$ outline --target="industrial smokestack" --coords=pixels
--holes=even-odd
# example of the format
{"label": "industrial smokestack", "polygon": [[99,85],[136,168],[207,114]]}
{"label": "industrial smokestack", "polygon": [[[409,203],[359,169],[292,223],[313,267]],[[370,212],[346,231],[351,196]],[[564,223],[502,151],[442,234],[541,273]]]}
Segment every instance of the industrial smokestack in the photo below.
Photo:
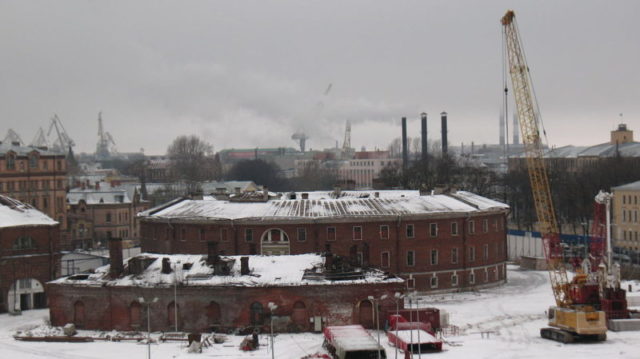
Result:
{"label": "industrial smokestack", "polygon": [[515,145],[519,145],[519,124],[518,117],[517,113],[514,113],[513,116],[513,144]]}
{"label": "industrial smokestack", "polygon": [[427,147],[427,115],[424,111],[421,115],[421,138],[422,152],[421,157],[423,162],[427,161],[428,148]]}
{"label": "industrial smokestack", "polygon": [[441,127],[442,135],[441,133],[442,139],[441,137],[442,145],[442,150],[443,156],[447,154],[448,153],[448,149],[447,128],[447,113],[443,111],[441,114]]}
{"label": "industrial smokestack", "polygon": [[241,275],[247,275],[250,273],[249,262],[249,257],[245,256],[244,256],[240,258],[241,264]]}
{"label": "industrial smokestack", "polygon": [[499,118],[499,142],[500,146],[504,146],[505,144],[505,119],[503,114],[501,114]]}
{"label": "industrial smokestack", "polygon": [[402,165],[404,170],[405,172],[408,166],[408,155],[407,134],[407,130],[406,117],[402,117],[401,124],[402,122],[402,157],[403,161]]}

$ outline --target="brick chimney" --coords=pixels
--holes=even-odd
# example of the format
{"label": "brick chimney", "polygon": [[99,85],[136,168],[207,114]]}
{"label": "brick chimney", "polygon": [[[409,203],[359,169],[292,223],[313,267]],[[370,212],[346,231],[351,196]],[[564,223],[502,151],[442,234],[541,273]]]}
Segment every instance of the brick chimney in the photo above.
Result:
{"label": "brick chimney", "polygon": [[161,272],[164,274],[170,274],[172,271],[171,266],[171,262],[169,257],[164,257],[162,260],[162,268]]}
{"label": "brick chimney", "polygon": [[245,256],[244,256],[240,258],[241,264],[241,275],[247,275],[250,273],[249,264],[249,257]]}
{"label": "brick chimney", "polygon": [[95,183],[95,189],[98,190],[100,189],[100,183],[101,182],[97,181]]}
{"label": "brick chimney", "polygon": [[210,265],[216,265],[219,261],[220,260],[218,252],[218,243],[213,241],[209,241],[207,244],[208,251],[207,264]]}
{"label": "brick chimney", "polygon": [[324,255],[325,257],[325,271],[329,271],[332,270],[333,264],[333,255],[331,251],[331,246],[330,244],[326,244],[326,251]]}
{"label": "brick chimney", "polygon": [[309,198],[309,193],[305,193],[307,192],[303,193],[302,194],[302,199],[304,200],[308,200]]}
{"label": "brick chimney", "polygon": [[109,274],[111,278],[116,278],[120,276],[124,271],[123,259],[122,242],[122,238],[109,238],[108,242],[110,259],[110,269]]}

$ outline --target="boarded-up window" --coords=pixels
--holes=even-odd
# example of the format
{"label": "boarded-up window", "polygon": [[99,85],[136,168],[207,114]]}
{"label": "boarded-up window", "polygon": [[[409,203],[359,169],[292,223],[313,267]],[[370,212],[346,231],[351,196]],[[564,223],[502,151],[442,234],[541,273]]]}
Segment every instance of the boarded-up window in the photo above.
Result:
{"label": "boarded-up window", "polygon": [[85,322],[85,307],[83,302],[81,301],[77,301],[74,305],[74,324],[79,328],[84,328]]}

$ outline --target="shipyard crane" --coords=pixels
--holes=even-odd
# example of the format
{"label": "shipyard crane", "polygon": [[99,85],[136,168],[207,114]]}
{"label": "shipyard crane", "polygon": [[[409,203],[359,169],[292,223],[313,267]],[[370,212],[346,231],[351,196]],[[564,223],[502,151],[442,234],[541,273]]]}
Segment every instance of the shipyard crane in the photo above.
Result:
{"label": "shipyard crane", "polygon": [[39,127],[39,128],[34,137],[34,138],[30,144],[31,147],[42,148],[47,148],[48,146],[47,138],[46,137],[44,131],[42,127]]}
{"label": "shipyard crane", "polygon": [[13,145],[22,146],[24,143],[21,138],[17,132],[10,128],[10,129],[7,130],[7,133],[5,137],[2,142],[7,143]]}
{"label": "shipyard crane", "polygon": [[71,139],[58,116],[55,113],[51,119],[49,128],[46,136],[51,136],[52,131],[55,129],[56,134],[56,138],[53,144],[53,149],[57,151],[66,153],[67,152],[72,151],[72,149],[75,145],[75,142]]}
{"label": "shipyard crane", "polygon": [[551,191],[544,158],[544,153],[540,129],[540,117],[532,85],[531,77],[520,38],[514,11],[508,10],[501,20],[503,31],[506,59],[505,64],[508,68],[512,84],[515,102],[526,155],[526,159],[534,203],[536,212],[553,293],[555,298],[556,306],[549,309],[549,324],[552,328],[541,328],[541,337],[567,343],[576,340],[606,340],[605,314],[583,301],[581,281],[569,281],[564,261],[559,229],[551,195]]}
{"label": "shipyard crane", "polygon": [[98,137],[99,137],[96,148],[96,157],[100,160],[104,160],[110,158],[111,152],[115,152],[115,142],[113,138],[109,132],[104,131],[102,118],[101,116],[101,112],[99,112],[98,119]]}

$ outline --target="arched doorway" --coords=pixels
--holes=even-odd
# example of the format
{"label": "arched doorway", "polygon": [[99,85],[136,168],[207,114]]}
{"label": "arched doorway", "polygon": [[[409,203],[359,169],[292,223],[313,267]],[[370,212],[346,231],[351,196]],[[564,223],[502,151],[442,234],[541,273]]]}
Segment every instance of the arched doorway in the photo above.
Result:
{"label": "arched doorway", "polygon": [[9,312],[17,312],[25,310],[45,308],[47,306],[47,302],[43,285],[38,280],[31,278],[27,278],[23,279],[19,279],[12,284],[8,292],[7,301]]}
{"label": "arched doorway", "polygon": [[210,304],[206,308],[208,323],[209,326],[217,326],[221,324],[221,312],[220,305],[214,301],[211,301]]}
{"label": "arched doorway", "polygon": [[292,316],[292,320],[295,325],[301,330],[306,330],[309,321],[307,311],[305,304],[301,300],[294,303]]}
{"label": "arched doorway", "polygon": [[141,328],[142,324],[142,309],[141,304],[136,301],[135,301],[130,304],[129,310],[130,324],[131,328],[136,329],[137,329]]}
{"label": "arched doorway", "polygon": [[[175,304],[177,303],[171,301],[167,307],[167,316],[169,328],[169,330],[176,330],[176,312],[179,312],[179,306]],[[179,319],[179,315],[178,313],[178,317]]]}
{"label": "arched doorway", "polygon": [[285,231],[277,228],[273,228],[264,232],[261,238],[261,255],[290,255],[289,239]]}
{"label": "arched doorway", "polygon": [[264,323],[263,307],[261,303],[257,302],[255,302],[251,304],[250,309],[250,321],[251,325],[263,325]]}
{"label": "arched doorway", "polygon": [[369,329],[373,329],[374,325],[374,312],[373,314],[374,309],[373,304],[368,300],[364,300],[359,303],[358,308],[358,319],[360,324],[364,327]]}
{"label": "arched doorway", "polygon": [[81,301],[76,301],[74,304],[74,312],[73,321],[76,327],[80,328],[84,328],[85,324],[85,307],[83,302]]}

